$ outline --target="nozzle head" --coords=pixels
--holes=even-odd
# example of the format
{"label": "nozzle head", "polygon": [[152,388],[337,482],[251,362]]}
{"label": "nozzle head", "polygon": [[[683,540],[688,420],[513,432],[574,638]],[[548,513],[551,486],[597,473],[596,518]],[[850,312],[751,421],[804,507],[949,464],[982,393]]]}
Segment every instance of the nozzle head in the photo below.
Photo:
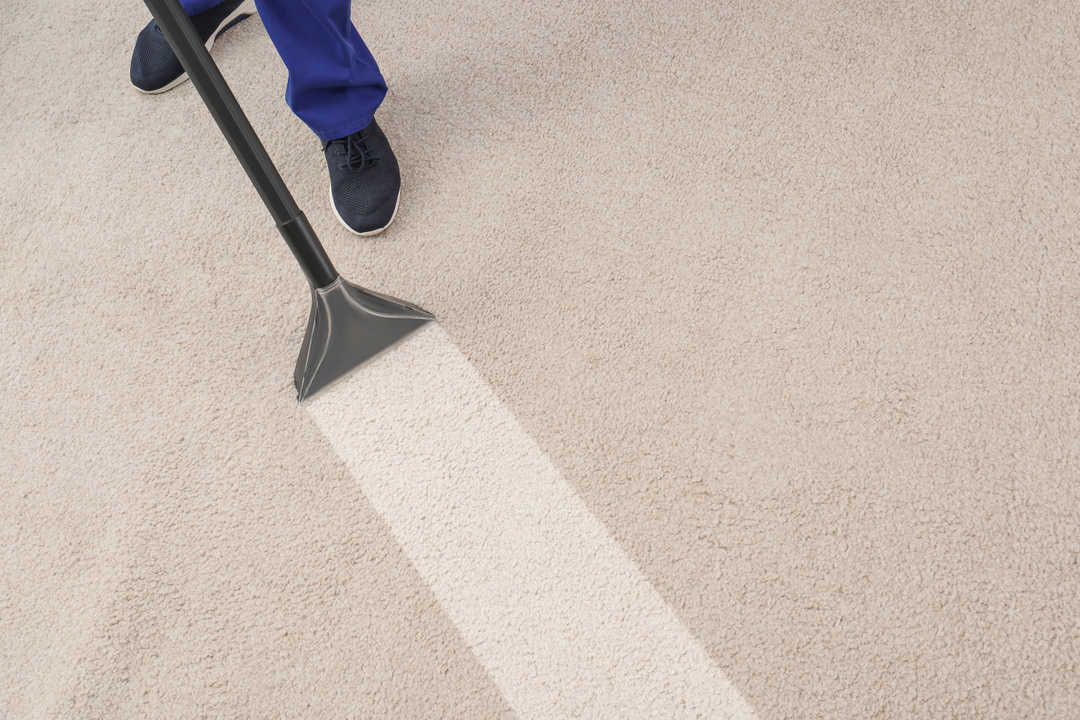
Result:
{"label": "nozzle head", "polygon": [[325,287],[312,289],[312,304],[306,331],[294,374],[298,400],[302,401],[434,319],[433,315],[413,304],[368,290],[339,278]]}

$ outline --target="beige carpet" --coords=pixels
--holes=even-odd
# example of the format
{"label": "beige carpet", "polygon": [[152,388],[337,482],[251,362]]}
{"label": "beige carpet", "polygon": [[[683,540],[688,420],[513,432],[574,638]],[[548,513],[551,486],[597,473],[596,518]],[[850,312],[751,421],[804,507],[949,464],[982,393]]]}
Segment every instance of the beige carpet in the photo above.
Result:
{"label": "beige carpet", "polygon": [[[400,216],[385,237],[362,241],[343,232],[329,210],[319,143],[283,104],[285,71],[257,19],[225,35],[213,55],[338,265],[354,280],[414,300],[440,315],[446,357],[465,357],[490,398],[579,500],[672,615],[640,637],[683,631],[759,718],[1080,718],[1080,22],[1075,2],[905,3],[836,2],[502,3],[371,0],[352,9],[392,88],[379,117],[401,160],[406,186]],[[458,531],[453,514],[414,518],[375,499],[354,452],[388,421],[424,432],[403,402],[364,407],[364,433],[352,434],[295,402],[290,379],[308,299],[303,279],[190,83],[157,98],[138,95],[126,82],[131,41],[148,17],[141,3],[10,2],[0,34],[0,214],[6,226],[0,265],[0,715],[16,718],[269,717],[538,717],[708,716],[695,708],[605,712],[606,687],[548,685],[512,663],[497,666],[477,639],[485,607],[445,592],[456,576],[406,530]],[[422,477],[456,477],[504,448],[483,431],[410,456],[407,444],[378,450],[382,479],[413,491]],[[418,402],[432,412],[465,401],[433,379],[462,366],[436,358]],[[541,570],[553,578],[589,576],[554,555]],[[655,671],[612,663],[612,673],[656,682]],[[572,616],[583,638],[611,618]]]}

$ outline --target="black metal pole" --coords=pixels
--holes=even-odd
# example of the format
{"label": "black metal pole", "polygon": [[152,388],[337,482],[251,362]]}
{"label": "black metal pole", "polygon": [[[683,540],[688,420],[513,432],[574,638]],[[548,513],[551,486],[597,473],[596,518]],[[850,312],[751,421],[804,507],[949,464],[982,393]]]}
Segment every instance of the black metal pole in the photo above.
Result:
{"label": "black metal pole", "polygon": [[178,0],[143,0],[166,38],[274,219],[279,230],[313,286],[319,288],[332,284],[339,276],[306,218],[295,201]]}

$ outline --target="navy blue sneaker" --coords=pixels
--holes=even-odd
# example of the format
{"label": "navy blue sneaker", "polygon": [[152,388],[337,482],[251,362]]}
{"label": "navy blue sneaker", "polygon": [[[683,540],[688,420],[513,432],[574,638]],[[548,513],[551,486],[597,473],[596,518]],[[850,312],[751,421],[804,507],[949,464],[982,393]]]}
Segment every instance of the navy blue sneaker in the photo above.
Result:
{"label": "navy blue sneaker", "polygon": [[348,136],[324,143],[323,148],[330,177],[331,203],[340,222],[353,234],[364,236],[376,235],[386,229],[396,216],[400,195],[401,181],[398,163],[387,139],[373,119],[367,127]]}
{"label": "navy blue sneaker", "polygon": [[[131,83],[140,92],[154,94],[165,92],[184,82],[188,77],[155,21],[151,20],[139,34],[131,57],[130,74]],[[190,18],[208,50],[221,33],[254,13],[251,0],[226,0],[218,5]]]}

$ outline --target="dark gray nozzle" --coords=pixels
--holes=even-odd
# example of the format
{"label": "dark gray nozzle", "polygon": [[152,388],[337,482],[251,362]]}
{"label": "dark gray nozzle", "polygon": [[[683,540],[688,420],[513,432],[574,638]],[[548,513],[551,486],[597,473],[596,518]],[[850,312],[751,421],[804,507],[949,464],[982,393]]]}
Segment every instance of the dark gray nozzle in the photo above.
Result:
{"label": "dark gray nozzle", "polygon": [[294,382],[301,401],[433,319],[433,315],[415,305],[359,287],[339,277],[336,281],[324,288],[312,288],[312,305],[306,331],[294,375]]}

